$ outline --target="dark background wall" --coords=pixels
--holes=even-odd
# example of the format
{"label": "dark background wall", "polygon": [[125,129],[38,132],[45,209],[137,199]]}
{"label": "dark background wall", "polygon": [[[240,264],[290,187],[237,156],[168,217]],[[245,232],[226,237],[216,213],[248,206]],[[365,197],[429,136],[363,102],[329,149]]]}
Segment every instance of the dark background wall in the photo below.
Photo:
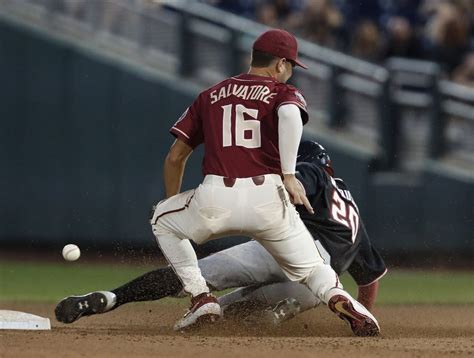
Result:
{"label": "dark background wall", "polygon": [[[177,91],[157,83],[59,44],[1,25],[0,74],[3,84],[0,88],[2,129],[0,136],[2,172],[1,181],[0,235],[2,242],[33,240],[44,242],[59,242],[71,240],[112,242],[116,240],[124,242],[140,242],[151,235],[147,220],[149,210],[154,202],[162,197],[161,164],[172,139],[167,130],[194,96],[181,91],[177,100]],[[199,173],[199,158],[191,161],[190,173]],[[190,176],[184,185],[191,187],[195,181]]]}
{"label": "dark background wall", "polygon": [[[147,220],[152,204],[163,197],[161,165],[173,138],[167,130],[194,98],[196,91],[180,82],[154,76],[145,76],[135,69],[122,66],[64,44],[0,23],[0,124],[0,201],[0,245],[61,245],[72,241],[94,246],[153,246],[153,238]],[[358,201],[373,241],[384,251],[394,254],[420,253],[432,255],[440,250],[451,255],[473,255],[473,178],[463,179],[436,166],[428,165],[424,173],[415,178],[406,178],[402,173],[374,173],[372,167],[374,155],[361,152],[341,139],[315,136],[330,150],[338,175],[346,179]],[[202,153],[199,149],[189,162],[183,188],[191,188],[201,181],[200,160]]]}

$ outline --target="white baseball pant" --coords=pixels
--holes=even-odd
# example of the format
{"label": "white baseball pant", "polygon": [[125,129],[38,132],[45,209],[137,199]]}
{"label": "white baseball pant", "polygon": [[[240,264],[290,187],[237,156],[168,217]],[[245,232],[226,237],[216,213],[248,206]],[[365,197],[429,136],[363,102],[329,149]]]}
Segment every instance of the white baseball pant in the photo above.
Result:
{"label": "white baseball pant", "polygon": [[[219,304],[224,308],[236,302],[248,300],[258,301],[272,307],[282,300],[289,297],[295,298],[300,303],[301,311],[307,310],[316,307],[320,302],[308,287],[297,282],[291,282],[274,259],[258,242],[252,240],[245,243],[237,245],[210,255],[198,261],[200,270],[208,285],[219,291],[229,288],[240,288],[218,298]],[[331,257],[318,241],[313,241],[328,264]]]}
{"label": "white baseball pant", "polygon": [[325,264],[315,245],[312,237],[301,220],[294,206],[290,203],[289,196],[284,187],[279,175],[268,175],[251,178],[230,179],[208,174],[197,189],[182,193],[160,202],[157,206],[151,220],[152,228],[163,253],[182,281],[184,290],[194,296],[209,290],[198,266],[196,255],[189,240],[202,244],[209,240],[231,235],[242,235],[251,237],[259,242],[273,257],[290,280],[305,283],[320,300],[326,303],[338,290],[330,290],[336,287],[341,288],[337,275],[329,265]]}

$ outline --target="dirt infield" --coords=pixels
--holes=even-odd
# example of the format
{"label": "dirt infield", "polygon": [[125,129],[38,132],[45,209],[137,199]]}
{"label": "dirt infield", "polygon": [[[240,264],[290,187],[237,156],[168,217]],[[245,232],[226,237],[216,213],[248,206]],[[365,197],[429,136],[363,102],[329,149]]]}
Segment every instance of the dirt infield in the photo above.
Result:
{"label": "dirt infield", "polygon": [[465,357],[474,357],[474,306],[381,306],[374,310],[382,327],[382,336],[375,338],[354,338],[347,326],[324,307],[307,312],[277,328],[261,327],[245,327],[227,320],[191,333],[174,332],[171,327],[174,322],[183,312],[183,306],[172,303],[142,303],[125,306],[107,314],[84,318],[71,325],[58,324],[53,317],[54,304],[38,304],[1,303],[0,308],[25,311],[51,318],[52,331],[0,331],[0,357],[193,357],[204,356],[208,358],[217,357],[376,357],[443,357],[448,356]]}

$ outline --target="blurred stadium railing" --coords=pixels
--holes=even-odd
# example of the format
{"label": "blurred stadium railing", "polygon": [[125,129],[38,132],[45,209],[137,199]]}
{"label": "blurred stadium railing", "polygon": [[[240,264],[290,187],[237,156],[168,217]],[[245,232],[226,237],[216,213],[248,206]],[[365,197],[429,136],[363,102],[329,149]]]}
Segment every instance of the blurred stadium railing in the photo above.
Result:
{"label": "blurred stadium railing", "polygon": [[[466,87],[440,78],[440,69],[435,63],[395,58],[389,59],[384,67],[377,65],[304,41],[300,39],[300,55],[311,67],[306,71],[297,68],[293,81],[305,94],[314,119],[310,126],[327,126],[345,134],[355,142],[367,146],[378,155],[377,167],[381,170],[399,169],[408,171],[420,169],[426,158],[443,158],[453,164],[469,170],[474,167],[474,88]],[[209,85],[227,76],[244,71],[248,63],[248,55],[252,40],[266,28],[259,24],[194,1],[178,0],[165,1],[133,0],[98,1],[76,0],[0,0],[0,5],[44,19],[50,26],[75,32],[80,36],[90,36],[101,42],[115,42],[169,72],[190,78],[204,85]]]}
{"label": "blurred stadium railing", "polygon": [[[311,66],[308,71],[296,70],[293,82],[305,93],[313,118],[305,130],[331,149],[335,162],[342,163],[338,172],[350,182],[374,241],[387,251],[406,254],[411,249],[432,255],[439,250],[450,250],[472,257],[472,200],[474,177],[474,90],[443,79],[436,63],[393,58],[380,66],[300,40],[301,58]],[[155,120],[156,112],[172,121],[199,89],[246,69],[251,43],[265,28],[258,24],[193,1],[154,2],[146,0],[91,1],[81,0],[0,0],[0,21],[43,34],[55,50],[60,47],[68,54],[55,59],[66,63],[63,69],[72,70],[68,61],[82,54],[96,54],[86,61],[81,57],[80,71],[64,79],[65,107],[76,102],[91,109],[92,118],[80,118],[82,108],[72,107],[78,111],[71,120],[92,125],[94,119],[99,118],[112,127],[116,125],[114,114],[124,111],[121,130],[129,131],[136,129],[135,116],[147,117],[142,122],[148,128],[164,127]],[[143,224],[143,212],[154,196],[141,188],[151,175],[145,167],[154,155],[149,149],[165,145],[165,140],[153,133],[150,144],[144,139],[145,147],[120,147],[124,151],[134,150],[147,164],[140,162],[132,155],[121,158],[119,152],[114,163],[108,163],[98,185],[87,187],[74,176],[61,178],[68,190],[55,207],[49,207],[36,218],[42,226],[27,233],[26,237],[42,236],[53,241],[49,222],[57,226],[56,242],[73,237],[86,241],[109,242],[110,238],[142,244],[150,234]],[[13,204],[4,208],[5,216],[2,226],[12,228],[0,238],[23,237],[16,224],[32,213],[17,210],[30,201],[29,195],[19,196],[7,185],[5,190],[13,193],[3,201]],[[70,154],[72,158],[95,161],[94,155],[82,159],[84,153],[93,153],[98,148],[113,152],[128,133],[104,132],[109,127],[101,126],[102,133],[84,138],[86,148]],[[92,72],[97,78],[87,79],[88,66],[103,60],[107,63],[93,69],[113,70],[112,78],[122,71],[137,74],[139,78],[149,78],[154,88],[132,93],[144,85],[138,78],[134,88],[118,80],[100,84],[100,73]],[[36,66],[35,58],[23,60],[35,52],[41,45],[29,49],[20,46],[7,64],[16,64],[16,54],[25,66]],[[148,96],[141,102],[118,101],[110,89],[118,85],[124,96]],[[72,223],[61,219],[72,203],[78,207],[75,214],[79,219]],[[39,191],[47,198],[49,192],[32,178],[28,193]],[[185,86],[190,92],[173,103],[165,102],[185,92],[171,89],[175,85]],[[43,75],[42,79],[59,76],[53,62]],[[21,170],[13,173],[6,182],[22,183]],[[93,89],[86,103],[71,97]],[[95,193],[105,186],[117,189],[106,195]],[[11,43],[26,36],[11,37],[5,49],[17,49]],[[14,161],[18,143],[12,139],[10,150]],[[74,139],[74,124],[68,130],[66,140]],[[90,207],[90,201],[101,203],[100,210]],[[14,110],[10,120],[21,121]],[[73,90],[66,91],[72,76]],[[88,190],[94,192],[89,197],[81,194]],[[156,102],[152,94],[164,95]],[[74,164],[70,173],[81,171]],[[5,66],[5,72],[19,67]],[[158,108],[161,99],[167,108]],[[195,168],[195,177],[200,170],[198,162]],[[128,169],[135,162],[132,176]],[[54,120],[62,124],[62,115]],[[94,112],[95,105],[104,111]],[[37,117],[29,118],[37,125]],[[106,217],[103,223],[95,218]],[[157,72],[161,79],[154,82]],[[25,98],[36,93],[24,93]],[[82,176],[96,173],[87,171]],[[160,135],[169,138],[163,130]]]}

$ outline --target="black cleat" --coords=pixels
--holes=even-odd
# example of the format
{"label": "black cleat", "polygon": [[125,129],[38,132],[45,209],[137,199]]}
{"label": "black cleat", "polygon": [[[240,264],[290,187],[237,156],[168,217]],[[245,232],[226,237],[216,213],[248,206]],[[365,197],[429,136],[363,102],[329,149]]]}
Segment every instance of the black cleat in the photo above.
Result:
{"label": "black cleat", "polygon": [[107,304],[107,298],[102,292],[93,292],[82,296],[70,296],[65,298],[59,302],[55,309],[55,316],[58,321],[64,323],[72,323],[82,317],[105,312]]}

